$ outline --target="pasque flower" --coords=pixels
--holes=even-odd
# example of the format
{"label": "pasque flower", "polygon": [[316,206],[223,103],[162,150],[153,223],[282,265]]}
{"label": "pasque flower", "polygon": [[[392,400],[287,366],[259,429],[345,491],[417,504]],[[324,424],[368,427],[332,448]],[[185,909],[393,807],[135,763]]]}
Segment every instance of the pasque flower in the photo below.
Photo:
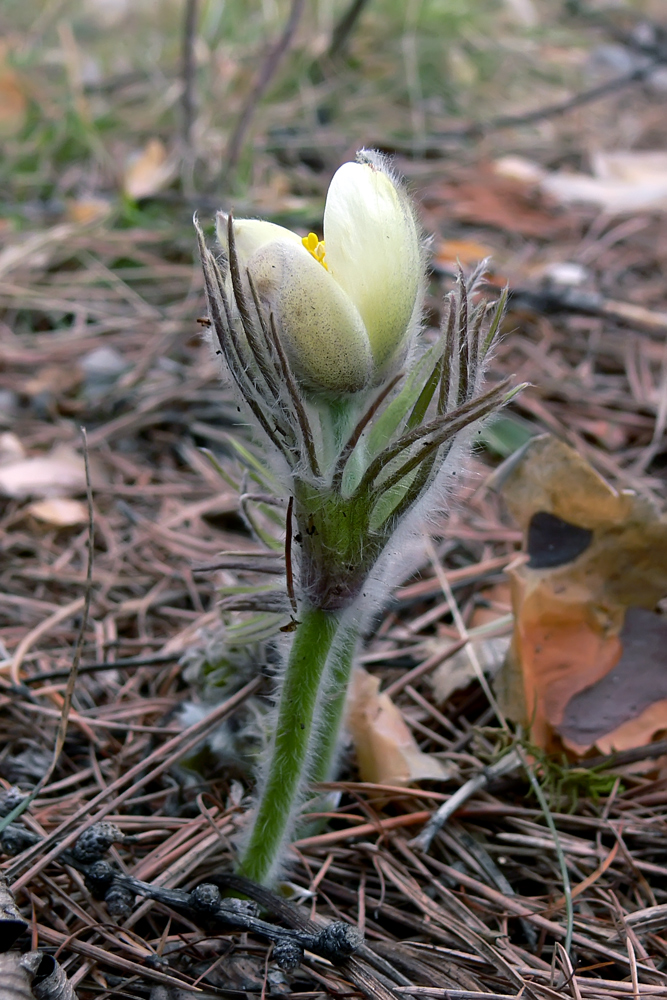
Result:
{"label": "pasque flower", "polygon": [[[323,221],[324,237],[321,242],[313,232],[303,239],[287,229],[265,221],[249,219],[233,220],[233,231],[240,268],[248,273],[261,302],[273,313],[285,351],[300,383],[310,392],[355,393],[372,384],[378,384],[402,362],[411,334],[419,320],[423,267],[418,229],[408,197],[376,153],[362,152],[357,162],[344,164],[334,175],[327,196]],[[218,219],[218,237],[228,253],[228,217],[221,213]]]}
{"label": "pasque flower", "polygon": [[249,473],[267,489],[282,489],[285,519],[286,588],[294,618],[286,628],[291,642],[276,694],[276,710],[264,767],[258,779],[258,806],[240,864],[241,872],[257,881],[272,882],[279,871],[284,848],[295,827],[310,783],[332,778],[348,682],[360,629],[367,627],[397,578],[410,573],[410,548],[430,515],[442,509],[474,425],[508,399],[507,382],[482,391],[484,364],[499,326],[504,300],[494,308],[473,297],[482,269],[467,282],[461,274],[455,291],[450,294],[440,338],[420,350],[417,340],[425,273],[418,228],[410,201],[380,155],[362,151],[355,163],[346,163],[335,173],[326,198],[322,241],[313,233],[303,238],[285,228],[261,221],[217,217],[222,258],[214,256],[198,231],[214,347],[223,356],[242,411],[250,417],[270,475],[260,480],[256,458]]}

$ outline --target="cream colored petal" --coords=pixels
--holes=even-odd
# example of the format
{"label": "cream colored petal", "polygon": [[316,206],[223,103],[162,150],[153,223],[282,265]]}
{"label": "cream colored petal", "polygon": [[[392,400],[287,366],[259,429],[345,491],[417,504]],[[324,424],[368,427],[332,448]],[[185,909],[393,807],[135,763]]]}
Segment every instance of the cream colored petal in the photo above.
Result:
{"label": "cream colored petal", "polygon": [[[246,266],[252,255],[264,245],[278,241],[290,243],[301,244],[301,238],[289,229],[263,220],[247,219],[234,219],[234,233],[237,252],[241,266]],[[216,217],[216,228],[218,239],[223,248],[227,251],[228,247],[227,231],[228,215],[219,211]]]}
{"label": "cream colored petal", "polygon": [[262,246],[249,261],[249,270],[259,294],[275,316],[280,337],[298,380],[309,390],[316,391],[355,393],[365,387],[370,380],[373,364],[369,341],[360,315],[352,302],[324,268],[301,245],[281,241]]}
{"label": "cream colored petal", "polygon": [[407,346],[407,333],[419,304],[422,276],[422,264],[418,229],[408,198],[395,184],[383,166],[381,158],[370,155],[369,162],[346,163],[334,175],[328,192],[324,216],[324,236],[327,264],[336,281],[357,306],[368,332],[377,374],[382,375]]}

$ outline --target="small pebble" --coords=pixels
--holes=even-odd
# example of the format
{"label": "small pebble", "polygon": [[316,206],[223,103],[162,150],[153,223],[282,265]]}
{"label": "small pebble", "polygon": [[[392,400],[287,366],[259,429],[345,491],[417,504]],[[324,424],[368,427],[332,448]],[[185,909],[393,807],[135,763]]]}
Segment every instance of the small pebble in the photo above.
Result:
{"label": "small pebble", "polygon": [[87,380],[98,382],[113,382],[130,367],[120,352],[111,346],[105,345],[95,349],[84,356],[79,365]]}

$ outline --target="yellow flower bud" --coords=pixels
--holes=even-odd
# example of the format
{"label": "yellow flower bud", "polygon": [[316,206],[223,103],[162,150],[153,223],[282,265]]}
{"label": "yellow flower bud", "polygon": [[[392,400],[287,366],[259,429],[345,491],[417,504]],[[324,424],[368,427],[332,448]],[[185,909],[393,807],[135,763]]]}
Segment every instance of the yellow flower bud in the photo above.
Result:
{"label": "yellow flower bud", "polygon": [[[359,162],[344,164],[334,176],[326,199],[323,242],[313,232],[303,238],[283,227],[259,220],[234,220],[236,248],[242,272],[248,272],[267,310],[272,313],[289,359],[299,381],[307,390],[350,394],[383,380],[402,358],[420,309],[422,263],[417,225],[408,199],[391,177],[377,154],[361,153]],[[218,236],[224,248],[227,244],[227,215],[218,214]]]}
{"label": "yellow flower bud", "polygon": [[354,305],[319,262],[300,243],[276,242],[265,245],[255,253],[249,263],[249,269],[261,298],[271,305],[278,324],[278,330],[297,377],[306,388],[337,393],[354,393],[364,388],[369,382],[372,371],[372,357],[369,343],[362,319]]}
{"label": "yellow flower bud", "polygon": [[327,196],[324,217],[324,237],[328,265],[333,277],[358,308],[368,333],[376,369],[376,380],[381,379],[398,356],[402,356],[406,347],[406,337],[421,307],[420,295],[423,270],[418,230],[408,198],[386,171],[381,156],[361,153],[362,162],[344,164],[333,177]]}
{"label": "yellow flower bud", "polygon": [[[234,219],[234,233],[237,251],[242,267],[246,267],[253,254],[266,244],[278,241],[283,242],[293,242],[297,244],[302,242],[299,236],[287,228],[263,220],[247,219]],[[227,234],[228,214],[219,211],[216,218],[216,229],[218,238],[222,246],[227,248]]]}

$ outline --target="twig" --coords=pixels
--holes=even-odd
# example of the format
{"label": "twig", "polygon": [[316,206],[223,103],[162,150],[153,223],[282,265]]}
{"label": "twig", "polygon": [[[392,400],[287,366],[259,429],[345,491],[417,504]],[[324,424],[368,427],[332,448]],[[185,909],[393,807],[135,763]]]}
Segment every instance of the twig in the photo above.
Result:
{"label": "twig", "polygon": [[466,641],[465,649],[476,677],[492,709],[504,729],[508,729],[507,723],[487,680],[473,646],[468,642],[469,635],[452,590],[450,582],[439,560],[431,537],[429,535],[426,540],[426,549],[436,576],[449,606],[455,624],[461,639]]}
{"label": "twig", "polygon": [[[621,302],[610,299],[595,291],[589,292],[570,287],[537,289],[515,287],[509,289],[508,296],[509,309],[526,309],[547,315],[560,312],[567,312],[606,317],[624,325],[641,328],[658,335],[663,335],[667,330],[667,312],[649,309],[634,303]],[[451,268],[440,266],[435,262],[432,266],[436,273],[452,278],[456,278],[456,273]],[[492,282],[487,282],[486,287],[489,292],[496,293],[503,291],[503,286],[496,285]]]}
{"label": "twig", "polygon": [[[559,924],[543,917],[541,913],[531,911],[527,900],[507,896],[497,890],[453,867],[435,859],[430,859],[430,864],[438,871],[448,876],[455,882],[497,905],[501,906],[514,915],[523,917],[548,934],[560,939],[565,936],[565,929]],[[573,934],[573,942],[582,948],[605,959],[610,959],[625,967],[629,965],[627,956],[584,934],[576,931]],[[655,972],[655,970],[641,966],[649,972]]]}
{"label": "twig", "polygon": [[588,769],[610,769],[645,760],[658,758],[667,753],[667,738],[644,746],[587,759],[584,763]]}
{"label": "twig", "polygon": [[[345,978],[350,980],[368,1000],[395,1000],[394,983],[410,983],[396,969],[361,942],[355,953],[342,963]],[[273,917],[289,927],[299,930],[311,931],[320,929],[322,925],[321,917],[317,922],[306,917],[302,909],[293,905],[271,891],[240,876],[223,874],[212,879],[222,889],[231,889],[254,900]],[[383,973],[383,978],[379,979],[373,972],[373,968]],[[311,966],[310,973],[316,975]]]}
{"label": "twig", "polygon": [[[83,81],[83,89],[85,94],[101,94],[105,95],[110,94],[117,90],[132,86],[146,81],[148,77],[147,71],[144,69],[115,74],[104,79],[100,80]],[[165,76],[169,75],[165,72]]]}
{"label": "twig", "polygon": [[[579,895],[585,891],[599,879],[614,862],[621,843],[617,841],[612,848],[602,863],[588,876],[572,889],[570,898],[574,899]],[[550,917],[559,910],[562,906],[567,904],[567,898],[565,895],[556,900],[544,911],[544,916]]]}
{"label": "twig", "polygon": [[296,841],[293,846],[298,849],[328,846],[333,843],[341,842],[357,837],[378,834],[401,827],[420,824],[429,818],[430,814],[426,810],[380,820],[374,823],[368,823],[342,830],[336,830],[325,833],[304,838]]}
{"label": "twig", "polygon": [[[100,672],[108,670],[123,669],[134,667],[160,665],[177,661],[182,655],[182,651],[171,654],[159,654],[96,662],[91,664],[86,664],[78,666],[78,674]],[[24,684],[37,683],[41,684],[46,681],[70,676],[70,669],[60,669],[41,673],[22,679]]]}
{"label": "twig", "polygon": [[650,56],[658,56],[667,62],[667,46],[664,36],[664,31],[659,24],[642,17],[642,25],[653,33],[653,40],[649,40],[643,31],[641,36],[637,33],[621,29],[611,18],[605,16],[602,10],[586,10],[584,0],[575,0],[570,3],[571,11],[581,18],[587,25],[606,30],[614,40],[622,45],[639,53]]}
{"label": "twig", "polygon": [[331,41],[328,49],[327,54],[330,59],[334,59],[341,55],[364,9],[368,5],[368,0],[351,0],[349,5],[335,26],[332,35]]}
{"label": "twig", "polygon": [[[45,634],[58,624],[82,610],[85,604],[85,597],[81,596],[64,607],[60,608],[27,634],[17,647],[11,660],[6,664],[13,684],[18,687],[21,683],[19,671],[25,657],[30,648]],[[5,664],[0,671],[0,673],[5,672]]]}
{"label": "twig", "polygon": [[601,99],[636,83],[642,82],[667,62],[667,58],[661,55],[648,65],[625,73],[594,87],[580,92],[567,100],[549,105],[521,114],[499,116],[486,122],[475,122],[461,127],[431,133],[434,139],[471,139],[483,136],[491,132],[526,125],[565,114],[576,108]]}
{"label": "twig", "polygon": [[410,842],[409,846],[415,850],[427,853],[435,836],[451,816],[476,792],[488,786],[491,781],[509,774],[521,765],[521,761],[515,750],[507,754],[494,764],[486,768],[466,782],[432,815],[421,833]]}
{"label": "twig", "polygon": [[[218,885],[213,882],[200,884],[190,891],[170,888],[140,880],[117,870],[103,857],[115,843],[133,843],[136,838],[125,835],[113,823],[96,823],[81,835],[71,848],[62,850],[58,861],[83,873],[86,884],[96,898],[105,900],[116,916],[130,914],[136,894],[158,902],[183,914],[191,921],[204,927],[212,925],[231,930],[244,930],[258,935],[274,943],[273,957],[283,969],[293,969],[303,960],[305,948],[336,964],[350,957],[361,945],[362,940],[357,928],[336,920],[316,930],[283,928],[258,918],[257,903],[244,899],[223,899]],[[244,888],[251,888],[251,884],[244,880]],[[12,928],[16,917],[12,910]],[[25,830],[27,836],[36,837]]]}
{"label": "twig", "polygon": [[635,950],[629,933],[626,938],[626,945],[628,954],[634,1000],[638,1000],[639,996],[639,983]]}
{"label": "twig", "polygon": [[181,153],[183,190],[186,196],[190,198],[194,196],[194,168],[196,156],[193,141],[193,129],[196,113],[196,72],[195,39],[198,16],[198,8],[199,0],[185,0],[182,46],[182,65],[181,69],[182,89],[181,101],[182,121],[182,149]]}
{"label": "twig", "polygon": [[192,134],[195,112],[195,78],[196,66],[194,50],[195,35],[198,15],[198,0],[185,0],[185,12],[183,28],[182,57],[182,84],[183,88],[181,100],[182,114],[182,137],[185,155],[191,147]]}
{"label": "twig", "polygon": [[[480,563],[475,563],[455,569],[444,571],[452,588],[477,581],[488,575],[503,571],[509,562],[516,558],[516,553],[510,554],[484,560]],[[416,583],[404,585],[396,589],[394,593],[394,599],[401,603],[431,597],[440,593],[442,586],[438,577],[429,577],[420,580]]]}
{"label": "twig", "polygon": [[254,84],[242,110],[228,144],[226,160],[222,172],[222,183],[226,185],[238,162],[245,137],[257,107],[277,70],[281,60],[291,44],[305,6],[305,0],[293,0],[289,16],[281,36],[264,61]]}
{"label": "twig", "polygon": [[65,692],[61,717],[58,728],[52,763],[49,770],[42,780],[42,784],[50,779],[65,742],[68,720],[75,686],[78,674],[92,597],[92,582],[94,551],[94,515],[87,435],[85,428],[81,428],[85,471],[88,520],[88,538],[87,543],[88,551],[84,601],[84,605],[71,668]]}

